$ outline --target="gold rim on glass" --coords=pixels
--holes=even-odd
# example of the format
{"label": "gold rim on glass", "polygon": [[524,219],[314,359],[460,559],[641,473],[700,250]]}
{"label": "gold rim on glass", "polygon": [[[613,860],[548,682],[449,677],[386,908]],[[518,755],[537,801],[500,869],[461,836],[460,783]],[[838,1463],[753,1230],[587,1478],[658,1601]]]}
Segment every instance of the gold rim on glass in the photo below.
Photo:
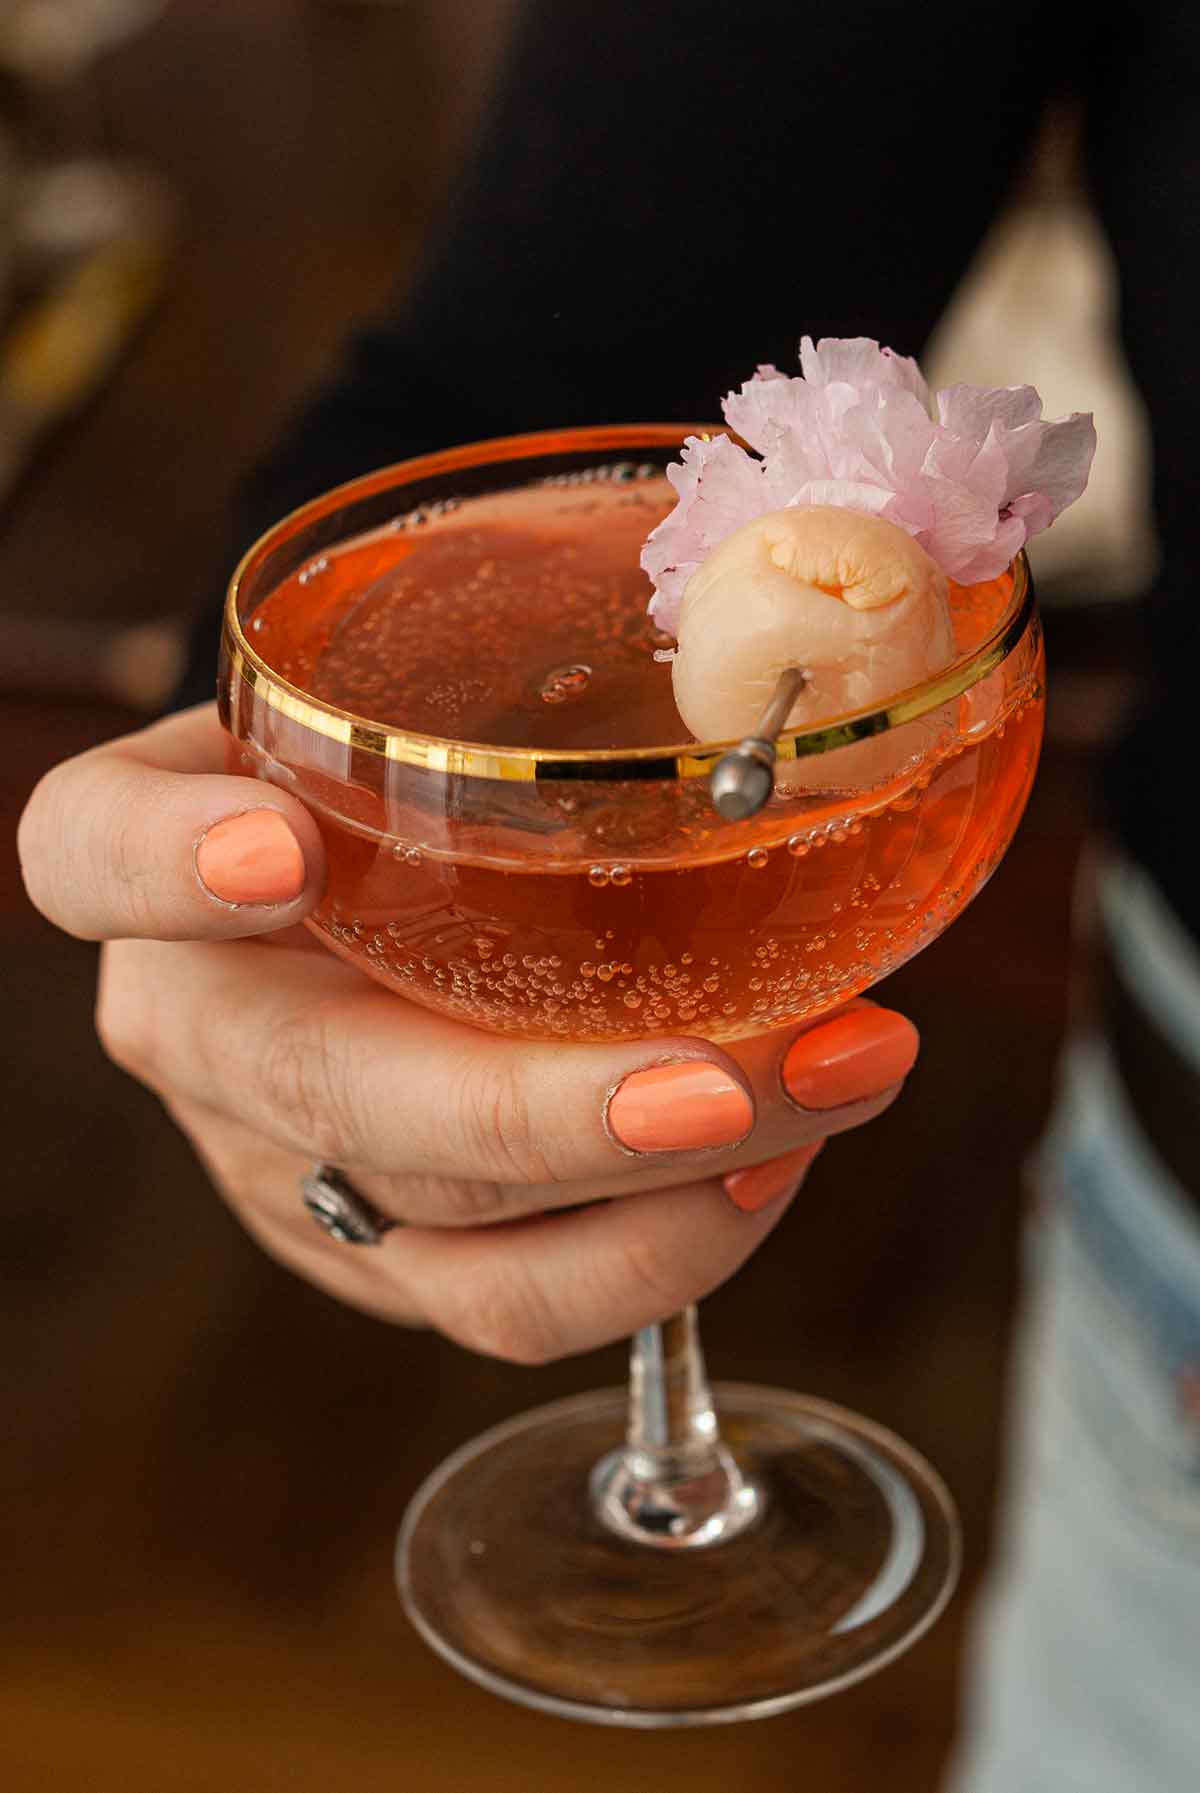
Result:
{"label": "gold rim on glass", "polygon": [[[248,642],[237,610],[243,586],[254,565],[285,535],[342,507],[389,489],[463,468],[593,449],[662,447],[664,428],[684,436],[713,426],[655,425],[541,432],[496,439],[402,462],[333,489],[279,521],[248,550],[231,578],[225,609],[225,645],[231,674],[279,714],[341,744],[387,760],[441,774],[521,783],[599,780],[609,782],[708,778],[717,760],[738,743],[734,740],[606,750],[503,747],[441,738],[375,723],[302,692],[271,668]],[[843,715],[819,726],[785,732],[776,741],[779,761],[806,758],[845,747],[919,719],[971,689],[1006,659],[1035,619],[1034,589],[1024,551],[1013,562],[1014,588],[1006,616],[982,644],[934,678],[895,696],[885,705]]]}

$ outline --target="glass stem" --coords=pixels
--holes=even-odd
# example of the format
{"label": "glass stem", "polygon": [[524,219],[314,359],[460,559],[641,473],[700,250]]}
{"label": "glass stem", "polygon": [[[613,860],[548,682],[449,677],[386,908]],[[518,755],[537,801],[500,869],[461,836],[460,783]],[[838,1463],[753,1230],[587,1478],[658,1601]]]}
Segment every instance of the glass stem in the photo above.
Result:
{"label": "glass stem", "polygon": [[632,1339],[626,1445],[603,1459],[592,1473],[591,1490],[594,1509],[604,1526],[633,1541],[662,1550],[713,1545],[733,1538],[761,1515],[762,1491],[743,1474],[721,1438],[705,1369],[695,1306],[690,1306],[663,1323],[644,1328]]}

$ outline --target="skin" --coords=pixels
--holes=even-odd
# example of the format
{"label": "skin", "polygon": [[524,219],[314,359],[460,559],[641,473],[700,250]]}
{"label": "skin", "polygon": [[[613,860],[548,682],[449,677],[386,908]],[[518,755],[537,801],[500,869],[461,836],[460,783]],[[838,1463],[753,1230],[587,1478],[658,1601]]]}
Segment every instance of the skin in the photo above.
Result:
{"label": "skin", "polygon": [[[488,1035],[406,1003],[323,950],[299,924],[318,902],[325,869],[319,832],[303,806],[284,791],[224,773],[226,743],[212,705],[200,707],[60,764],[37,786],[22,820],[18,841],[28,892],[41,912],[72,934],[103,943],[97,1020],[101,1040],[114,1061],[155,1090],[248,1230],[282,1263],[332,1295],[389,1321],[432,1326],[474,1350],[518,1362],[539,1362],[597,1346],[661,1318],[719,1285],[760,1245],[789,1206],[786,1195],[754,1215],[739,1211],[724,1192],[722,1177],[873,1118],[891,1102],[899,1085],[841,1108],[802,1113],[784,1095],[778,1070],[793,1033],[753,1043],[741,1063],[703,1040],[545,1047]],[[755,1124],[740,1145],[631,1155],[609,1134],[605,1119],[610,1094],[631,1071],[686,1058],[726,1067],[751,1095]],[[287,820],[304,854],[305,887],[291,902],[232,905],[211,895],[196,873],[196,845],[218,821],[267,806]],[[375,1248],[352,1248],[328,1238],[303,1210],[297,1180],[317,1158],[339,1163],[381,1211],[406,1223]]]}

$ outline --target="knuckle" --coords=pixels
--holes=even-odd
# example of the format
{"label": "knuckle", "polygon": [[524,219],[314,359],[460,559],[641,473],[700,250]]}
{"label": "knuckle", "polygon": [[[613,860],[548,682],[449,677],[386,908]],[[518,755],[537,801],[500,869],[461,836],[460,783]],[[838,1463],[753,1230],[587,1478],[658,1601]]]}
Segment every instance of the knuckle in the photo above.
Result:
{"label": "knuckle", "polygon": [[92,827],[86,834],[87,855],[93,888],[110,891],[114,902],[119,905],[119,924],[124,931],[135,937],[153,934],[156,920],[152,871],[147,852],[147,833],[144,813],[136,801],[135,778],[127,775],[115,788],[113,805],[106,810],[103,827]]}
{"label": "knuckle", "polygon": [[495,1182],[448,1178],[447,1179],[409,1180],[409,1194],[425,1212],[436,1213],[437,1224],[466,1227],[484,1224],[505,1218],[512,1210],[511,1198],[505,1187]]}
{"label": "knuckle", "polygon": [[630,1233],[617,1257],[616,1271],[622,1299],[627,1300],[632,1296],[652,1322],[666,1317],[706,1293],[706,1288],[696,1286],[696,1279],[690,1275],[687,1255],[679,1250],[678,1243],[642,1236],[636,1227]]}
{"label": "knuckle", "polygon": [[226,1195],[238,1182],[229,1175],[227,1156],[213,1148],[212,1137],[215,1131],[213,1117],[179,1090],[168,1087],[160,1092],[160,1100],[167,1115],[176,1126],[189,1140],[201,1158],[213,1183]]}
{"label": "knuckle", "polygon": [[18,826],[18,852],[27,893],[35,907],[57,925],[79,938],[96,939],[108,934],[149,935],[154,933],[155,903],[144,805],[145,771],[106,750],[95,750],[47,771],[31,794]]}
{"label": "knuckle", "polygon": [[123,954],[116,947],[107,947],[103,954],[95,1011],[95,1027],[102,1049],[115,1065],[146,1083],[153,1083],[153,1069],[158,1059],[154,1005],[147,1000],[140,981],[126,974]]}
{"label": "knuckle", "polygon": [[483,1166],[487,1174],[501,1184],[549,1183],[559,1180],[545,1153],[544,1142],[538,1139],[519,1062],[483,1067],[460,1080],[455,1090],[454,1119],[459,1140],[469,1161]]}
{"label": "knuckle", "polygon": [[433,1317],[440,1330],[476,1353],[522,1366],[536,1367],[565,1354],[568,1346],[548,1302],[535,1278],[524,1269],[518,1270],[506,1261],[503,1271],[479,1273],[467,1279],[455,1293],[455,1306],[449,1314]]}
{"label": "knuckle", "polygon": [[310,1010],[299,1016],[289,1016],[268,1035],[259,1065],[260,1092],[274,1128],[296,1146],[323,1159],[351,1162],[362,1156],[362,1131],[352,1058],[341,1049],[327,1018],[318,1010]]}

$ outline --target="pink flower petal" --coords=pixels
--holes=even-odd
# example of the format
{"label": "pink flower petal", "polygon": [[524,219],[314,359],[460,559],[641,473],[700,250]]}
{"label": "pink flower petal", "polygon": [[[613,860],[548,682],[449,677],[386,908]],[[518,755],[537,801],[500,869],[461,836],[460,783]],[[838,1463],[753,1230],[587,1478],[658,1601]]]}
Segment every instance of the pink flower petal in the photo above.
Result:
{"label": "pink flower petal", "polygon": [[1051,520],[1079,498],[1085,489],[1096,447],[1096,433],[1091,415],[1076,413],[1062,420],[1033,424],[1012,432],[1005,441],[1011,472],[1008,500],[1033,491],[1044,495],[1053,507]]}
{"label": "pink flower petal", "polygon": [[[1024,523],[1017,521],[1000,525],[994,500],[973,491],[965,482],[929,476],[927,486],[934,513],[933,527],[921,539],[925,549],[950,577],[967,584],[982,576],[990,577],[1002,571],[1024,540]],[[966,575],[981,554],[987,555],[988,565],[999,554],[1003,555],[993,573]],[[1002,536],[1005,545],[1011,540],[1016,545],[1009,549],[996,546]]]}
{"label": "pink flower petal", "polygon": [[839,479],[812,480],[796,492],[786,508],[809,506],[830,506],[852,509],[875,515],[885,514],[892,501],[892,494],[883,487]]}
{"label": "pink flower petal", "polygon": [[997,578],[1006,571],[1015,556],[1025,544],[1027,537],[1024,523],[1020,519],[1014,518],[1000,524],[992,539],[971,551],[963,550],[956,562],[957,570],[944,567],[947,574],[965,586]]}
{"label": "pink flower petal", "polygon": [[760,366],[753,377],[737,392],[728,394],[723,403],[723,413],[731,428],[762,454],[769,452],[781,428],[786,428],[791,420],[794,407],[791,387],[803,388],[804,382],[791,379],[768,364]]}
{"label": "pink flower petal", "polygon": [[961,483],[998,516],[1009,494],[1010,465],[1000,430],[990,426],[984,439],[956,438],[942,432],[931,445],[921,472],[927,477]]}
{"label": "pink flower petal", "polygon": [[1052,501],[1042,493],[1031,493],[1017,498],[1006,506],[1007,515],[1020,520],[1025,527],[1025,540],[1047,529],[1054,520],[1055,513]]}
{"label": "pink flower petal", "polygon": [[709,439],[689,437],[684,444],[682,462],[667,471],[679,498],[676,506],[649,536],[642,550],[641,564],[656,587],[649,609],[659,627],[674,634],[686,582],[711,549],[748,519],[771,508],[762,502],[763,466],[726,436]]}
{"label": "pink flower petal", "polygon": [[980,388],[959,384],[940,390],[936,399],[938,422],[955,436],[984,438],[994,422],[999,422],[1009,429],[1040,421],[1042,414],[1042,401],[1034,388],[1027,386],[993,389]]}
{"label": "pink flower petal", "polygon": [[862,402],[855,412],[846,414],[845,426],[862,455],[880,479],[899,495],[907,490],[915,493],[926,457],[935,439],[935,427],[919,400],[907,390],[896,388],[881,388]]}
{"label": "pink flower petal", "polygon": [[914,359],[898,355],[868,338],[839,339],[826,337],[814,346],[812,339],[807,336],[801,339],[800,356],[803,376],[812,385],[821,386],[842,382],[862,389],[895,384],[916,395],[923,406],[927,404],[928,395],[927,386]]}

